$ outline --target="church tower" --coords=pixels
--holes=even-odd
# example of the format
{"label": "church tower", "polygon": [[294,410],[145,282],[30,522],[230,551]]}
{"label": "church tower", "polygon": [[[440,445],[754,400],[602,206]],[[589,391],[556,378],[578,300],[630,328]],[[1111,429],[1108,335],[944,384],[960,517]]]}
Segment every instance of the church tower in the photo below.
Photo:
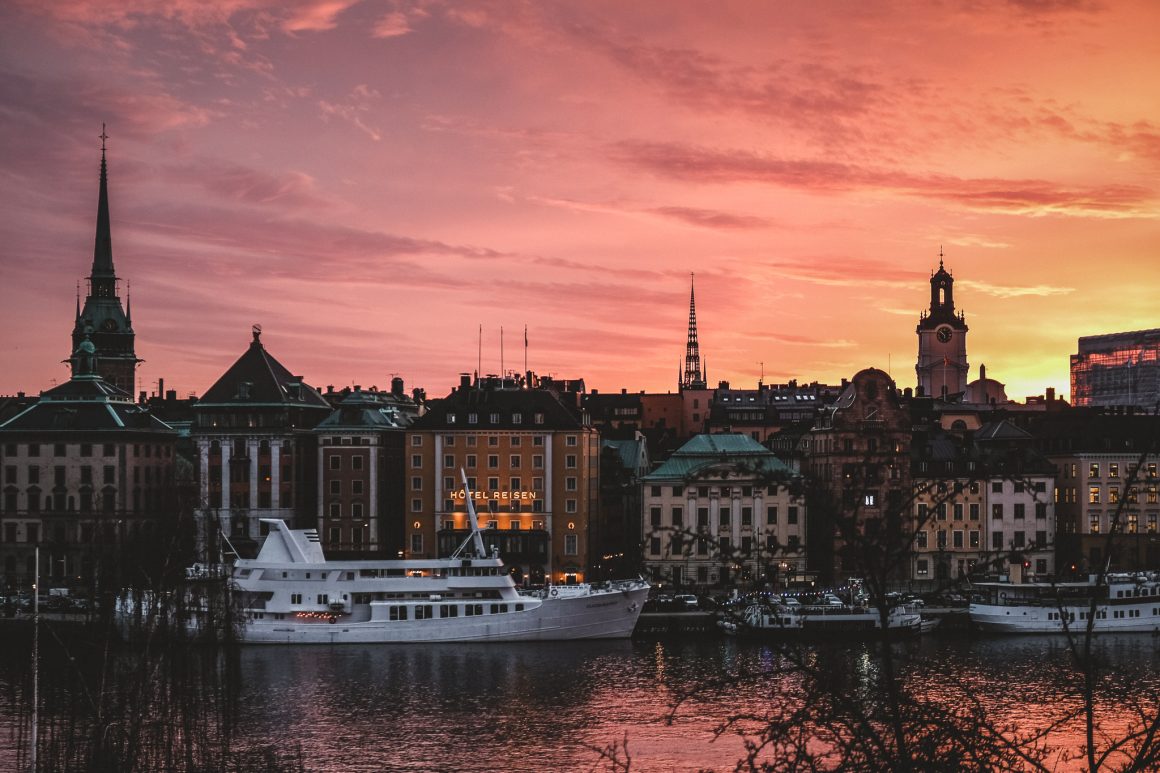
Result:
{"label": "church tower", "polygon": [[707,380],[707,375],[702,369],[698,339],[695,306],[695,293],[692,276],[691,279],[689,321],[687,343],[683,374],[679,384],[680,389],[702,390],[706,388]]}
{"label": "church tower", "polygon": [[966,391],[968,367],[966,350],[966,334],[968,329],[963,312],[956,313],[953,296],[954,278],[944,267],[941,248],[939,268],[930,278],[931,297],[929,310],[922,312],[916,330],[918,336],[917,383],[921,394],[936,397],[945,397]]}
{"label": "church tower", "polygon": [[130,394],[134,394],[136,365],[141,361],[135,355],[135,336],[131,322],[131,308],[128,301],[123,309],[118,292],[118,278],[115,273],[112,256],[105,151],[106,135],[102,124],[102,154],[100,168],[98,205],[94,257],[85,300],[82,309],[78,293],[76,317],[72,337],[72,351],[76,352],[87,336],[95,350],[97,372],[103,379]]}

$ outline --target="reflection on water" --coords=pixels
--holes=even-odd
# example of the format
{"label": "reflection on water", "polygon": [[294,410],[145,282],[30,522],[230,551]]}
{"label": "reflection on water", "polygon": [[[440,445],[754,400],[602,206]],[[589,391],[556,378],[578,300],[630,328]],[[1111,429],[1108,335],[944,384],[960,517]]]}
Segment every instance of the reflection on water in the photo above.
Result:
{"label": "reflection on water", "polygon": [[[634,771],[710,769],[731,770],[744,751],[739,737],[727,734],[714,741],[714,729],[729,713],[744,709],[758,712],[788,686],[778,651],[758,644],[705,640],[684,642],[608,642],[483,645],[380,645],[329,647],[252,647],[241,650],[241,733],[246,739],[301,748],[311,771],[435,770],[589,770],[599,761],[592,747],[604,747],[627,736]],[[1059,638],[986,638],[958,640],[944,636],[907,644],[900,652],[911,679],[929,696],[953,699],[967,689],[1000,716],[1034,723],[1074,696],[1074,679],[1066,667],[1067,644]],[[1160,660],[1155,639],[1144,635],[1100,638],[1096,650],[1140,691],[1160,689]],[[863,686],[875,677],[876,662],[863,644],[813,648],[809,654],[841,684]],[[13,687],[22,671],[10,661],[0,667],[0,722],[11,724]],[[0,729],[0,770],[11,755],[10,734]]]}

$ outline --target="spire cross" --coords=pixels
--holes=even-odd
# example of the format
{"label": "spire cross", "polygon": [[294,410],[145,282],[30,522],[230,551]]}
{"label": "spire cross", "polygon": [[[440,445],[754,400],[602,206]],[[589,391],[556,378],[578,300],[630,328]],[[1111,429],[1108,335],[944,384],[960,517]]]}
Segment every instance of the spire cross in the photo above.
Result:
{"label": "spire cross", "polygon": [[102,133],[98,136],[102,141],[102,153],[104,153],[106,149],[105,144],[106,139],[107,140],[108,136],[106,132],[106,126],[104,122],[102,124]]}
{"label": "spire cross", "polygon": [[940,250],[939,254],[940,260],[940,271],[944,266],[944,258],[943,247],[940,243]]}

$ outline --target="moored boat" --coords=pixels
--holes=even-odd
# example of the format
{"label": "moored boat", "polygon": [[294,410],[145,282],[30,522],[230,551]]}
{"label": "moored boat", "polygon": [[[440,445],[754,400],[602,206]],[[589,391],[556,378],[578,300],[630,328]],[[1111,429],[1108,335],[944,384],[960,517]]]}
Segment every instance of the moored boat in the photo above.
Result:
{"label": "moored boat", "polygon": [[1084,582],[1034,582],[1028,583],[988,582],[974,583],[969,615],[972,625],[982,631],[1019,634],[1083,633],[1090,626],[1093,632],[1160,633],[1160,576],[1156,573],[1124,574],[1092,575]]}
{"label": "moored boat", "polygon": [[[844,605],[822,605],[812,606],[790,605],[773,602],[759,602],[748,605],[738,614],[725,616],[719,622],[719,626],[727,635],[742,636],[766,636],[843,637],[872,635],[883,631],[883,619],[876,608]],[[922,616],[904,607],[892,607],[886,617],[886,630],[908,635],[922,632]]]}

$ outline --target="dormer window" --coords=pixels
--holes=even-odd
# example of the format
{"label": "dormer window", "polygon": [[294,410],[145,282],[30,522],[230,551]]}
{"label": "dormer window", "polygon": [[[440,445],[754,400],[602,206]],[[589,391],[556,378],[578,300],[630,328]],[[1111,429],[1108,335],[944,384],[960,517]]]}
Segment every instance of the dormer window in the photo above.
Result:
{"label": "dormer window", "polygon": [[513,424],[522,424],[522,413],[514,413],[512,416],[512,420]]}
{"label": "dormer window", "polygon": [[491,424],[498,424],[500,420],[500,413],[491,413],[489,419]]}
{"label": "dormer window", "polygon": [[251,393],[252,383],[244,381],[237,384],[237,399],[250,399]]}
{"label": "dormer window", "polygon": [[478,414],[474,413],[469,413],[467,418],[468,424],[478,424]]}
{"label": "dormer window", "polygon": [[446,422],[449,424],[456,424],[456,414],[452,412],[447,414]]}

